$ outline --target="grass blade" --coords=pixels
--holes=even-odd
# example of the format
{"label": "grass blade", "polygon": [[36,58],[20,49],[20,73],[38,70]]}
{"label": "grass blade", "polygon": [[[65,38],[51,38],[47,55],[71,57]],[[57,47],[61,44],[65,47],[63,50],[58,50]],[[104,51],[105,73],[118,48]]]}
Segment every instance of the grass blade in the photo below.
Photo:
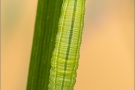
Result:
{"label": "grass blade", "polygon": [[29,72],[28,77],[27,86],[26,90],[48,90],[49,77],[50,71],[50,65],[52,54],[52,52],[54,48],[55,43],[55,39],[58,27],[58,21],[60,16],[61,6],[63,0],[39,0],[38,3],[37,9],[37,13],[35,25],[34,35],[33,40],[33,44],[31,54],[30,64],[29,68]]}

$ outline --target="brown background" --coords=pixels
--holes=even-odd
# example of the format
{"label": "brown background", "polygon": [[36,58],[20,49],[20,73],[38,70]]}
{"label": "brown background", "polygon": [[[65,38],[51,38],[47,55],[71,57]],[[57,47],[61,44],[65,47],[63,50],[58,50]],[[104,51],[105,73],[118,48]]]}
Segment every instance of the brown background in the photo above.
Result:
{"label": "brown background", "polygon": [[[84,28],[82,43],[81,48],[81,53],[78,72],[77,77],[77,82],[75,86],[75,90],[134,90],[134,0],[86,0],[86,10]],[[2,58],[1,65],[2,73],[1,77],[2,81],[2,90],[25,90],[27,78],[29,61],[32,41],[34,26],[35,17],[36,11],[37,0],[2,0],[2,29],[1,34],[2,34],[1,38],[2,44]]]}

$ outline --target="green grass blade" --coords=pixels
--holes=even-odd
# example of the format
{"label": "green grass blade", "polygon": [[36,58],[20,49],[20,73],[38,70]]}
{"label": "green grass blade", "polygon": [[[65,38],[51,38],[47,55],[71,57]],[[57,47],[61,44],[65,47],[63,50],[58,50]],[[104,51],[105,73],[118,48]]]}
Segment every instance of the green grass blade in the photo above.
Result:
{"label": "green grass blade", "polygon": [[26,90],[48,90],[49,77],[50,73],[50,65],[52,54],[54,48],[57,30],[58,28],[58,23],[60,15],[62,2],[64,0],[39,0],[38,3],[37,9],[37,13],[35,25],[34,35],[33,39],[33,43],[31,55],[29,70],[28,77],[27,86]]}

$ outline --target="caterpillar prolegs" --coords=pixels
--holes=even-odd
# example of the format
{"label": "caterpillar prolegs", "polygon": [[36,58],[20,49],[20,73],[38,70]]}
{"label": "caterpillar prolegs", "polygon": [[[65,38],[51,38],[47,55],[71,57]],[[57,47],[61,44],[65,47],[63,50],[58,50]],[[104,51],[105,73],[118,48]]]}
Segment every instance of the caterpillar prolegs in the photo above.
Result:
{"label": "caterpillar prolegs", "polygon": [[63,0],[62,8],[58,26],[58,32],[56,37],[56,41],[55,48],[52,55],[51,66],[49,81],[49,90],[73,90],[76,80],[76,71],[78,67],[79,53],[81,41],[82,35],[83,26],[84,16],[85,0]]}

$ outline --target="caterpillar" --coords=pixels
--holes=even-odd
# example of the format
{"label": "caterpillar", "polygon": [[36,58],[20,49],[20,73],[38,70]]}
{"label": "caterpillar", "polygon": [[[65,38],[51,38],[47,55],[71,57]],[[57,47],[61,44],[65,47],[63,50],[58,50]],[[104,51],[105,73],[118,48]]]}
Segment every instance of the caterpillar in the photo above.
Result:
{"label": "caterpillar", "polygon": [[55,47],[52,56],[51,62],[51,66],[50,73],[48,90],[73,90],[76,80],[76,76],[77,76],[76,72],[78,67],[79,53],[81,42],[83,27],[84,18],[85,0],[63,0],[62,8],[60,17],[58,25],[58,34],[57,32]]}

